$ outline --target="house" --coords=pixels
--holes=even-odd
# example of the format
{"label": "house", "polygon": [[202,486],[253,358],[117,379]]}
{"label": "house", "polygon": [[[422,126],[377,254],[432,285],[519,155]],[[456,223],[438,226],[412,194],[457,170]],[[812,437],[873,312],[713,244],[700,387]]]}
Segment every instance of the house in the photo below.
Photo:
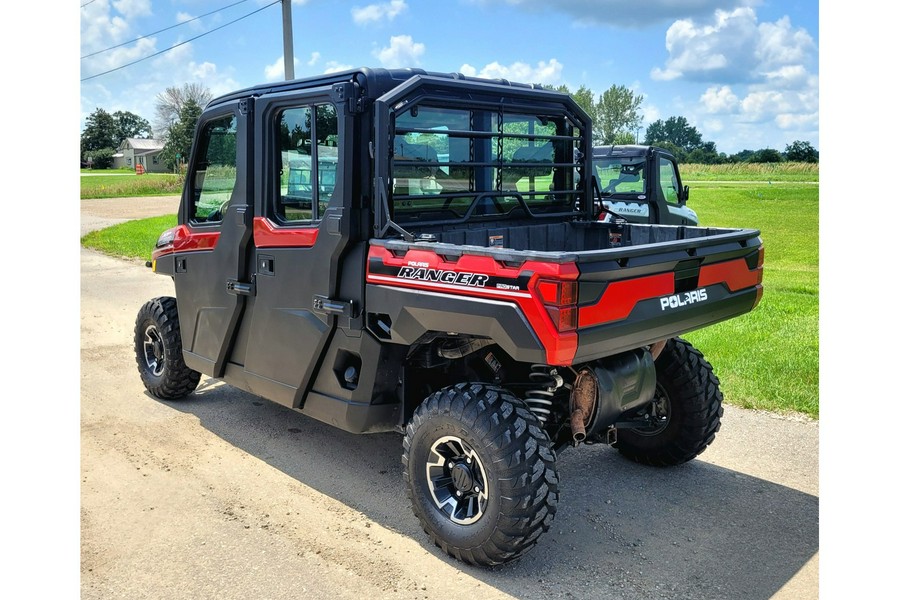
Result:
{"label": "house", "polygon": [[113,156],[113,168],[126,168],[135,169],[137,165],[143,165],[145,172],[167,172],[166,166],[161,156],[164,145],[164,141],[152,139],[126,138],[119,145],[116,152]]}

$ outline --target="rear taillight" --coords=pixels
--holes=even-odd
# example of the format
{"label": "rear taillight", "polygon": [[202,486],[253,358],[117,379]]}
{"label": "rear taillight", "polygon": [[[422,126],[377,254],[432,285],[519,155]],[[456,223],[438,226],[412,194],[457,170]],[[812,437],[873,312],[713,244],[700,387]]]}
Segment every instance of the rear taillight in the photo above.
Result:
{"label": "rear taillight", "polygon": [[538,294],[554,324],[559,332],[576,331],[578,324],[578,281],[568,281],[541,279],[537,285]]}

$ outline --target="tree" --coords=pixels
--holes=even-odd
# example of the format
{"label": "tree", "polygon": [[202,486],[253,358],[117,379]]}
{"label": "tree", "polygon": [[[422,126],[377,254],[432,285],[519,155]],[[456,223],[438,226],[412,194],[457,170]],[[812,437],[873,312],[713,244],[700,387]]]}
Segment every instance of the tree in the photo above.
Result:
{"label": "tree", "polygon": [[643,95],[636,95],[624,86],[613,85],[602,94],[595,103],[596,117],[594,125],[594,138],[604,145],[613,143],[617,135],[635,130],[640,123],[642,118],[639,111],[643,99]]}
{"label": "tree", "polygon": [[167,139],[169,135],[169,130],[175,123],[181,119],[182,110],[188,102],[192,102],[203,110],[212,98],[212,92],[201,83],[186,83],[181,87],[170,87],[156,97],[155,128],[161,139]]}
{"label": "tree", "polygon": [[755,153],[754,151],[747,149],[746,149],[734,154],[729,157],[729,161],[734,163],[739,162],[752,162],[752,159]]}
{"label": "tree", "polygon": [[93,113],[87,117],[85,128],[81,135],[81,155],[83,159],[89,153],[105,148],[113,149],[117,147],[120,141],[117,132],[115,118],[103,109],[98,107]]}
{"label": "tree", "polygon": [[617,143],[615,139],[626,139],[623,134],[631,134],[631,140],[635,139],[632,133],[639,125],[642,118],[638,111],[643,100],[643,95],[636,95],[624,86],[613,85],[597,99],[591,90],[583,84],[573,94],[565,84],[557,87],[545,84],[545,88],[569,94],[588,115],[592,121],[592,143],[599,145]]}
{"label": "tree", "polygon": [[754,153],[749,162],[760,163],[774,163],[782,161],[782,156],[777,150],[766,148],[768,149],[761,149]]}
{"label": "tree", "polygon": [[698,147],[688,153],[685,159],[685,163],[700,164],[717,164],[723,161],[716,149],[716,146],[714,142],[704,142]]}
{"label": "tree", "polygon": [[161,154],[166,163],[170,168],[178,163],[178,154],[185,162],[189,158],[194,134],[199,117],[203,109],[194,99],[187,99],[182,106],[175,121],[169,127],[165,146]]}
{"label": "tree", "polygon": [[702,147],[702,136],[696,128],[690,125],[686,118],[682,116],[670,117],[664,122],[658,119],[648,127],[646,135],[646,144],[651,145],[659,145],[663,142],[668,142],[682,149],[687,153]]}
{"label": "tree", "polygon": [[818,163],[819,159],[819,152],[807,141],[801,141],[797,140],[786,146],[784,154],[785,160],[795,162]]}
{"label": "tree", "polygon": [[114,120],[116,128],[118,141],[120,141],[126,138],[152,138],[153,134],[150,123],[145,119],[133,113],[126,111],[117,111],[111,115]]}
{"label": "tree", "polygon": [[90,152],[90,156],[92,160],[91,165],[91,169],[108,169],[112,167],[114,160],[113,156],[116,151],[112,148],[100,148],[102,149],[97,149]]}

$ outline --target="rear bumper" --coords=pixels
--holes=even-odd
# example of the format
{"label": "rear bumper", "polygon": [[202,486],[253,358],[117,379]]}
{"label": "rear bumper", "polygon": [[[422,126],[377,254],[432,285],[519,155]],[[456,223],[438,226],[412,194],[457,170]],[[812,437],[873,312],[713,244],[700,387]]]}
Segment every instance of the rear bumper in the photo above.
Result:
{"label": "rear bumper", "polygon": [[679,335],[750,312],[757,305],[762,293],[762,286],[758,285],[732,293],[723,284],[705,288],[708,297],[706,301],[675,308],[663,308],[660,297],[639,301],[627,319],[581,329],[578,333],[578,346],[573,363],[577,364],[612,355]]}

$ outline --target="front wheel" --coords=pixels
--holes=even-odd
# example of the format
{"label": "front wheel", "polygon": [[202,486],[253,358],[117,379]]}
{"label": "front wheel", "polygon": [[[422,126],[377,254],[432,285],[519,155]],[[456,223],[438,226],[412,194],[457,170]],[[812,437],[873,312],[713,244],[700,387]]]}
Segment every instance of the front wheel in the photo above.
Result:
{"label": "front wheel", "polygon": [[147,302],[139,310],[135,325],[134,336],[134,349],[139,373],[146,389],[152,394],[160,399],[171,400],[183,398],[195,390],[202,374],[187,367],[183,360],[180,326],[175,297],[160,297]]}
{"label": "front wheel", "polygon": [[514,560],[533,547],[540,535],[548,529],[555,515],[558,497],[558,481],[552,444],[535,416],[519,398],[502,388],[476,383],[445,388],[431,395],[418,407],[406,429],[403,458],[404,477],[414,512],[432,541],[450,555],[470,564],[489,566]]}
{"label": "front wheel", "polygon": [[616,447],[622,455],[636,462],[656,466],[672,466],[689,461],[704,451],[713,441],[719,429],[723,410],[723,399],[718,380],[711,366],[691,344],[679,338],[669,339],[656,361],[657,386],[654,400],[641,413],[650,425],[635,429],[619,429]]}

